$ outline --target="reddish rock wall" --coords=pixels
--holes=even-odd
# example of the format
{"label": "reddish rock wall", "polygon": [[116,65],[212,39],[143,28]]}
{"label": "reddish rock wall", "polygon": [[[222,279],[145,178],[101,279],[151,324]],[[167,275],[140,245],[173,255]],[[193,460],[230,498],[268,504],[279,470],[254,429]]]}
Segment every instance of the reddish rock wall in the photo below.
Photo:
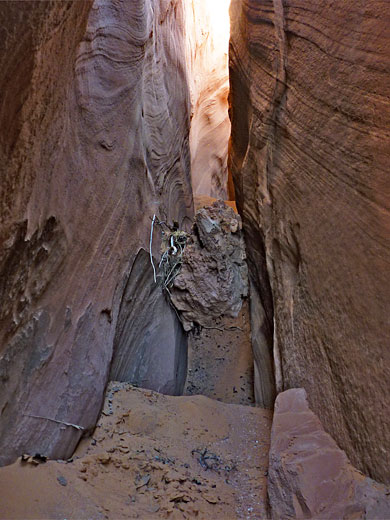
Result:
{"label": "reddish rock wall", "polygon": [[291,389],[278,395],[275,405],[271,438],[270,460],[268,474],[268,492],[273,519],[305,519],[309,518],[320,519],[373,519],[382,520],[390,517],[390,489],[365,476],[350,464],[344,452],[340,450],[330,435],[326,433],[316,415],[309,409],[305,391],[301,389]]}
{"label": "reddish rock wall", "polygon": [[[80,438],[80,431],[49,419],[81,425],[87,431],[93,427],[101,406],[104,388],[107,381],[120,305],[134,259],[141,248],[148,250],[151,218],[155,212],[161,219],[178,222],[183,227],[192,213],[189,149],[189,113],[190,101],[184,52],[182,5],[180,1],[97,0],[80,2],[0,2],[0,90],[2,98],[0,113],[1,216],[0,297],[0,462],[8,462],[23,451],[40,452],[52,457],[68,457]],[[161,357],[177,346],[175,332],[177,324],[172,323],[172,343],[160,344]],[[161,340],[150,331],[150,342]],[[134,303],[145,311],[143,302]]]}
{"label": "reddish rock wall", "polygon": [[268,405],[273,391],[268,369],[273,348],[277,390],[298,386],[306,388],[311,406],[354,464],[378,480],[390,482],[390,432],[388,395],[390,391],[389,316],[390,184],[387,179],[390,160],[389,110],[390,30],[387,3],[380,0],[334,2],[290,0],[233,0],[231,9],[232,23],[231,56],[232,152],[231,161],[238,203],[246,234],[253,298],[252,329],[259,331],[255,345],[258,377],[257,394],[260,401]]}

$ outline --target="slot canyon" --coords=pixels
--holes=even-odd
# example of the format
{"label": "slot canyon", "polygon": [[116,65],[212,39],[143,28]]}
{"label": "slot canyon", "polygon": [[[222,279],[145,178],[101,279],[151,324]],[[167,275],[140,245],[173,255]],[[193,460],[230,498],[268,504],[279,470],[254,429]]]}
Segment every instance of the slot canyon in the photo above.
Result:
{"label": "slot canyon", "polygon": [[2,0],[0,10],[0,520],[159,519],[390,520],[390,182],[385,182],[390,163],[390,5],[384,0]]}

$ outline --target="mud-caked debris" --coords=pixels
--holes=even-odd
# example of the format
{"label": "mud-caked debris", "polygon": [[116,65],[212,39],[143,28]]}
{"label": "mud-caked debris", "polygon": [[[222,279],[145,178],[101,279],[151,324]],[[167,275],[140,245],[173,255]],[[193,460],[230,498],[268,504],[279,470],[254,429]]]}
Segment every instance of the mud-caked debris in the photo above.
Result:
{"label": "mud-caked debris", "polygon": [[242,232],[242,224],[240,216],[235,213],[233,209],[225,205],[224,201],[217,201],[212,206],[200,209],[196,214],[192,232],[186,242],[186,246],[181,255],[181,268],[174,280],[170,292],[171,301],[177,310],[186,331],[190,330],[197,324],[205,327],[212,326],[216,317],[225,316],[237,317],[242,305],[242,299],[248,295],[248,281],[245,248]]}
{"label": "mud-caked debris", "polygon": [[220,473],[221,471],[228,472],[233,471],[237,466],[233,463],[227,463],[222,460],[219,456],[211,452],[206,448],[203,449],[196,449],[192,450],[191,454],[195,457],[204,470],[211,470]]}
{"label": "mud-caked debris", "polygon": [[38,453],[34,455],[33,456],[28,454],[23,454],[20,459],[22,463],[26,463],[34,465],[38,465],[46,462],[47,461],[47,457]]}

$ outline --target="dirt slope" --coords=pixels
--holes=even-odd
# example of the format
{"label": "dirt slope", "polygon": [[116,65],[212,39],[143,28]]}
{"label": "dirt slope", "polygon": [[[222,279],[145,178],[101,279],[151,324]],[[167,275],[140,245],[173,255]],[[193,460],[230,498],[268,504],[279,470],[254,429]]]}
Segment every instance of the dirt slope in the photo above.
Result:
{"label": "dirt slope", "polygon": [[135,388],[125,383],[112,383],[108,389],[104,409],[92,439],[84,440],[70,463],[52,461],[35,466],[18,460],[15,464],[0,469],[0,519],[80,519],[177,518],[211,518],[225,520],[240,518],[264,518],[266,514],[266,478],[271,420],[270,412],[256,408],[221,403],[203,396],[171,397]]}

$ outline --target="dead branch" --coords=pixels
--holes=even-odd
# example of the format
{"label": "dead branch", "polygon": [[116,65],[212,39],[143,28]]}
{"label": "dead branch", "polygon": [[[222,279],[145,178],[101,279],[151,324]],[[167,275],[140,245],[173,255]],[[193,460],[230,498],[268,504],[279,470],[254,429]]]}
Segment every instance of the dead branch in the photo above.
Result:
{"label": "dead branch", "polygon": [[23,414],[23,415],[34,418],[48,420],[56,423],[65,425],[71,427],[72,427],[78,430],[84,430],[84,427],[71,423],[64,421],[59,420],[51,418],[38,415],[27,414]]}

